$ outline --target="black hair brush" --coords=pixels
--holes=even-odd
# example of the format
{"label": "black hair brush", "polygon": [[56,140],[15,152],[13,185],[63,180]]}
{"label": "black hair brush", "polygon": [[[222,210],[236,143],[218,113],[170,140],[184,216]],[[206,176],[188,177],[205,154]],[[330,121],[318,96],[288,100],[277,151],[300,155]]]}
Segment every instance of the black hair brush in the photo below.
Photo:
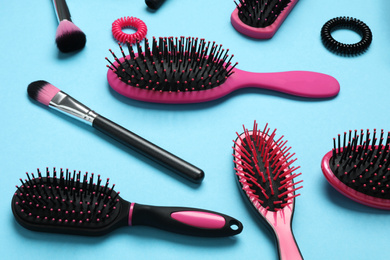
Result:
{"label": "black hair brush", "polygon": [[15,218],[19,224],[28,229],[36,231],[52,232],[92,236],[103,235],[121,226],[128,226],[142,225],[151,226],[173,232],[189,235],[211,237],[221,237],[239,234],[243,228],[242,224],[237,220],[229,216],[211,211],[184,207],[160,207],[137,204],[126,201],[119,196],[119,192],[114,192],[114,185],[109,188],[109,178],[104,185],[99,174],[95,184],[93,172],[89,177],[87,173],[83,175],[79,172],[60,169],[58,173],[54,167],[52,175],[47,167],[45,178],[38,168],[37,175],[26,173],[27,177],[24,181],[20,179],[22,185],[18,186],[12,200],[12,210]]}

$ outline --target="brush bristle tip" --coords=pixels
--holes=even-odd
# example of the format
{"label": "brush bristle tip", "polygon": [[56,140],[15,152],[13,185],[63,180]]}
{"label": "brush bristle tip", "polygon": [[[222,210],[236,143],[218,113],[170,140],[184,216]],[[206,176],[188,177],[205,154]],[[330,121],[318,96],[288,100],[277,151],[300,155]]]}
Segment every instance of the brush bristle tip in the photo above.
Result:
{"label": "brush bristle tip", "polygon": [[43,104],[48,106],[49,105],[51,100],[60,90],[48,82],[43,80],[39,80],[33,82],[29,84],[27,90],[29,97]]}
{"label": "brush bristle tip", "polygon": [[79,50],[83,48],[85,48],[84,47],[86,43],[86,35],[81,30],[81,29],[71,22],[66,20],[62,20],[64,21],[61,21],[57,29],[56,36],[56,42],[57,46],[61,52],[67,53]]}

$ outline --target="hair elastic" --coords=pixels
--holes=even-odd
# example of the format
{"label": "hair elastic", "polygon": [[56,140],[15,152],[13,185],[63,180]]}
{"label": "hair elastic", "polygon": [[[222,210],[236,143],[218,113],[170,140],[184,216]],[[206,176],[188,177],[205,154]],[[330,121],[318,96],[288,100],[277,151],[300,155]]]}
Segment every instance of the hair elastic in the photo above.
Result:
{"label": "hair elastic", "polygon": [[[363,22],[355,18],[349,17],[338,17],[332,19],[325,23],[321,30],[321,38],[324,45],[327,49],[331,51],[339,54],[348,55],[355,55],[360,54],[367,50],[370,45],[372,41],[372,34],[370,28]],[[359,42],[352,44],[345,44],[337,41],[332,37],[331,33],[338,29],[349,29],[354,31],[358,33],[362,38]]]}
{"label": "hair elastic", "polygon": [[[112,27],[112,32],[115,39],[120,42],[125,43],[127,42],[132,44],[136,43],[137,40],[142,41],[145,37],[147,33],[147,27],[145,23],[140,19],[135,17],[125,17],[117,19],[113,22]],[[131,34],[124,33],[121,28],[125,28],[127,27],[131,27],[137,30],[135,33]]]}

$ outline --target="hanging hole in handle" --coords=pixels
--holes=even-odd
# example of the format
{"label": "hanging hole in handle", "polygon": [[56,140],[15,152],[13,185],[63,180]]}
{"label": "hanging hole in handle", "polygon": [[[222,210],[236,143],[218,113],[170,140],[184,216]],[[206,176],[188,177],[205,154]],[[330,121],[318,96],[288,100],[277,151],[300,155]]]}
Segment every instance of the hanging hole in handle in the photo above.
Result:
{"label": "hanging hole in handle", "polygon": [[239,233],[242,231],[243,227],[241,223],[239,221],[235,220],[230,220],[229,222],[229,226],[231,230],[236,232]]}
{"label": "hanging hole in handle", "polygon": [[238,225],[234,224],[231,224],[230,227],[232,230],[237,231],[239,229]]}

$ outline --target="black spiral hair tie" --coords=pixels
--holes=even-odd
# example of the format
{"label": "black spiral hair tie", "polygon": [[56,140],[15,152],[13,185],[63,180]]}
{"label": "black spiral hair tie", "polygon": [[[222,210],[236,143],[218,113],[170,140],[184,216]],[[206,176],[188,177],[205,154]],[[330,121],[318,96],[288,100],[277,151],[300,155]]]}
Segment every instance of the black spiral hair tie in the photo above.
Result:
{"label": "black spiral hair tie", "polygon": [[[363,22],[355,18],[349,17],[338,17],[332,19],[325,23],[321,30],[321,38],[324,45],[327,49],[335,53],[348,56],[360,54],[367,50],[372,41],[372,34],[370,28]],[[358,33],[362,37],[361,41],[353,44],[346,44],[336,41],[330,34],[337,29],[349,29],[354,31]]]}

